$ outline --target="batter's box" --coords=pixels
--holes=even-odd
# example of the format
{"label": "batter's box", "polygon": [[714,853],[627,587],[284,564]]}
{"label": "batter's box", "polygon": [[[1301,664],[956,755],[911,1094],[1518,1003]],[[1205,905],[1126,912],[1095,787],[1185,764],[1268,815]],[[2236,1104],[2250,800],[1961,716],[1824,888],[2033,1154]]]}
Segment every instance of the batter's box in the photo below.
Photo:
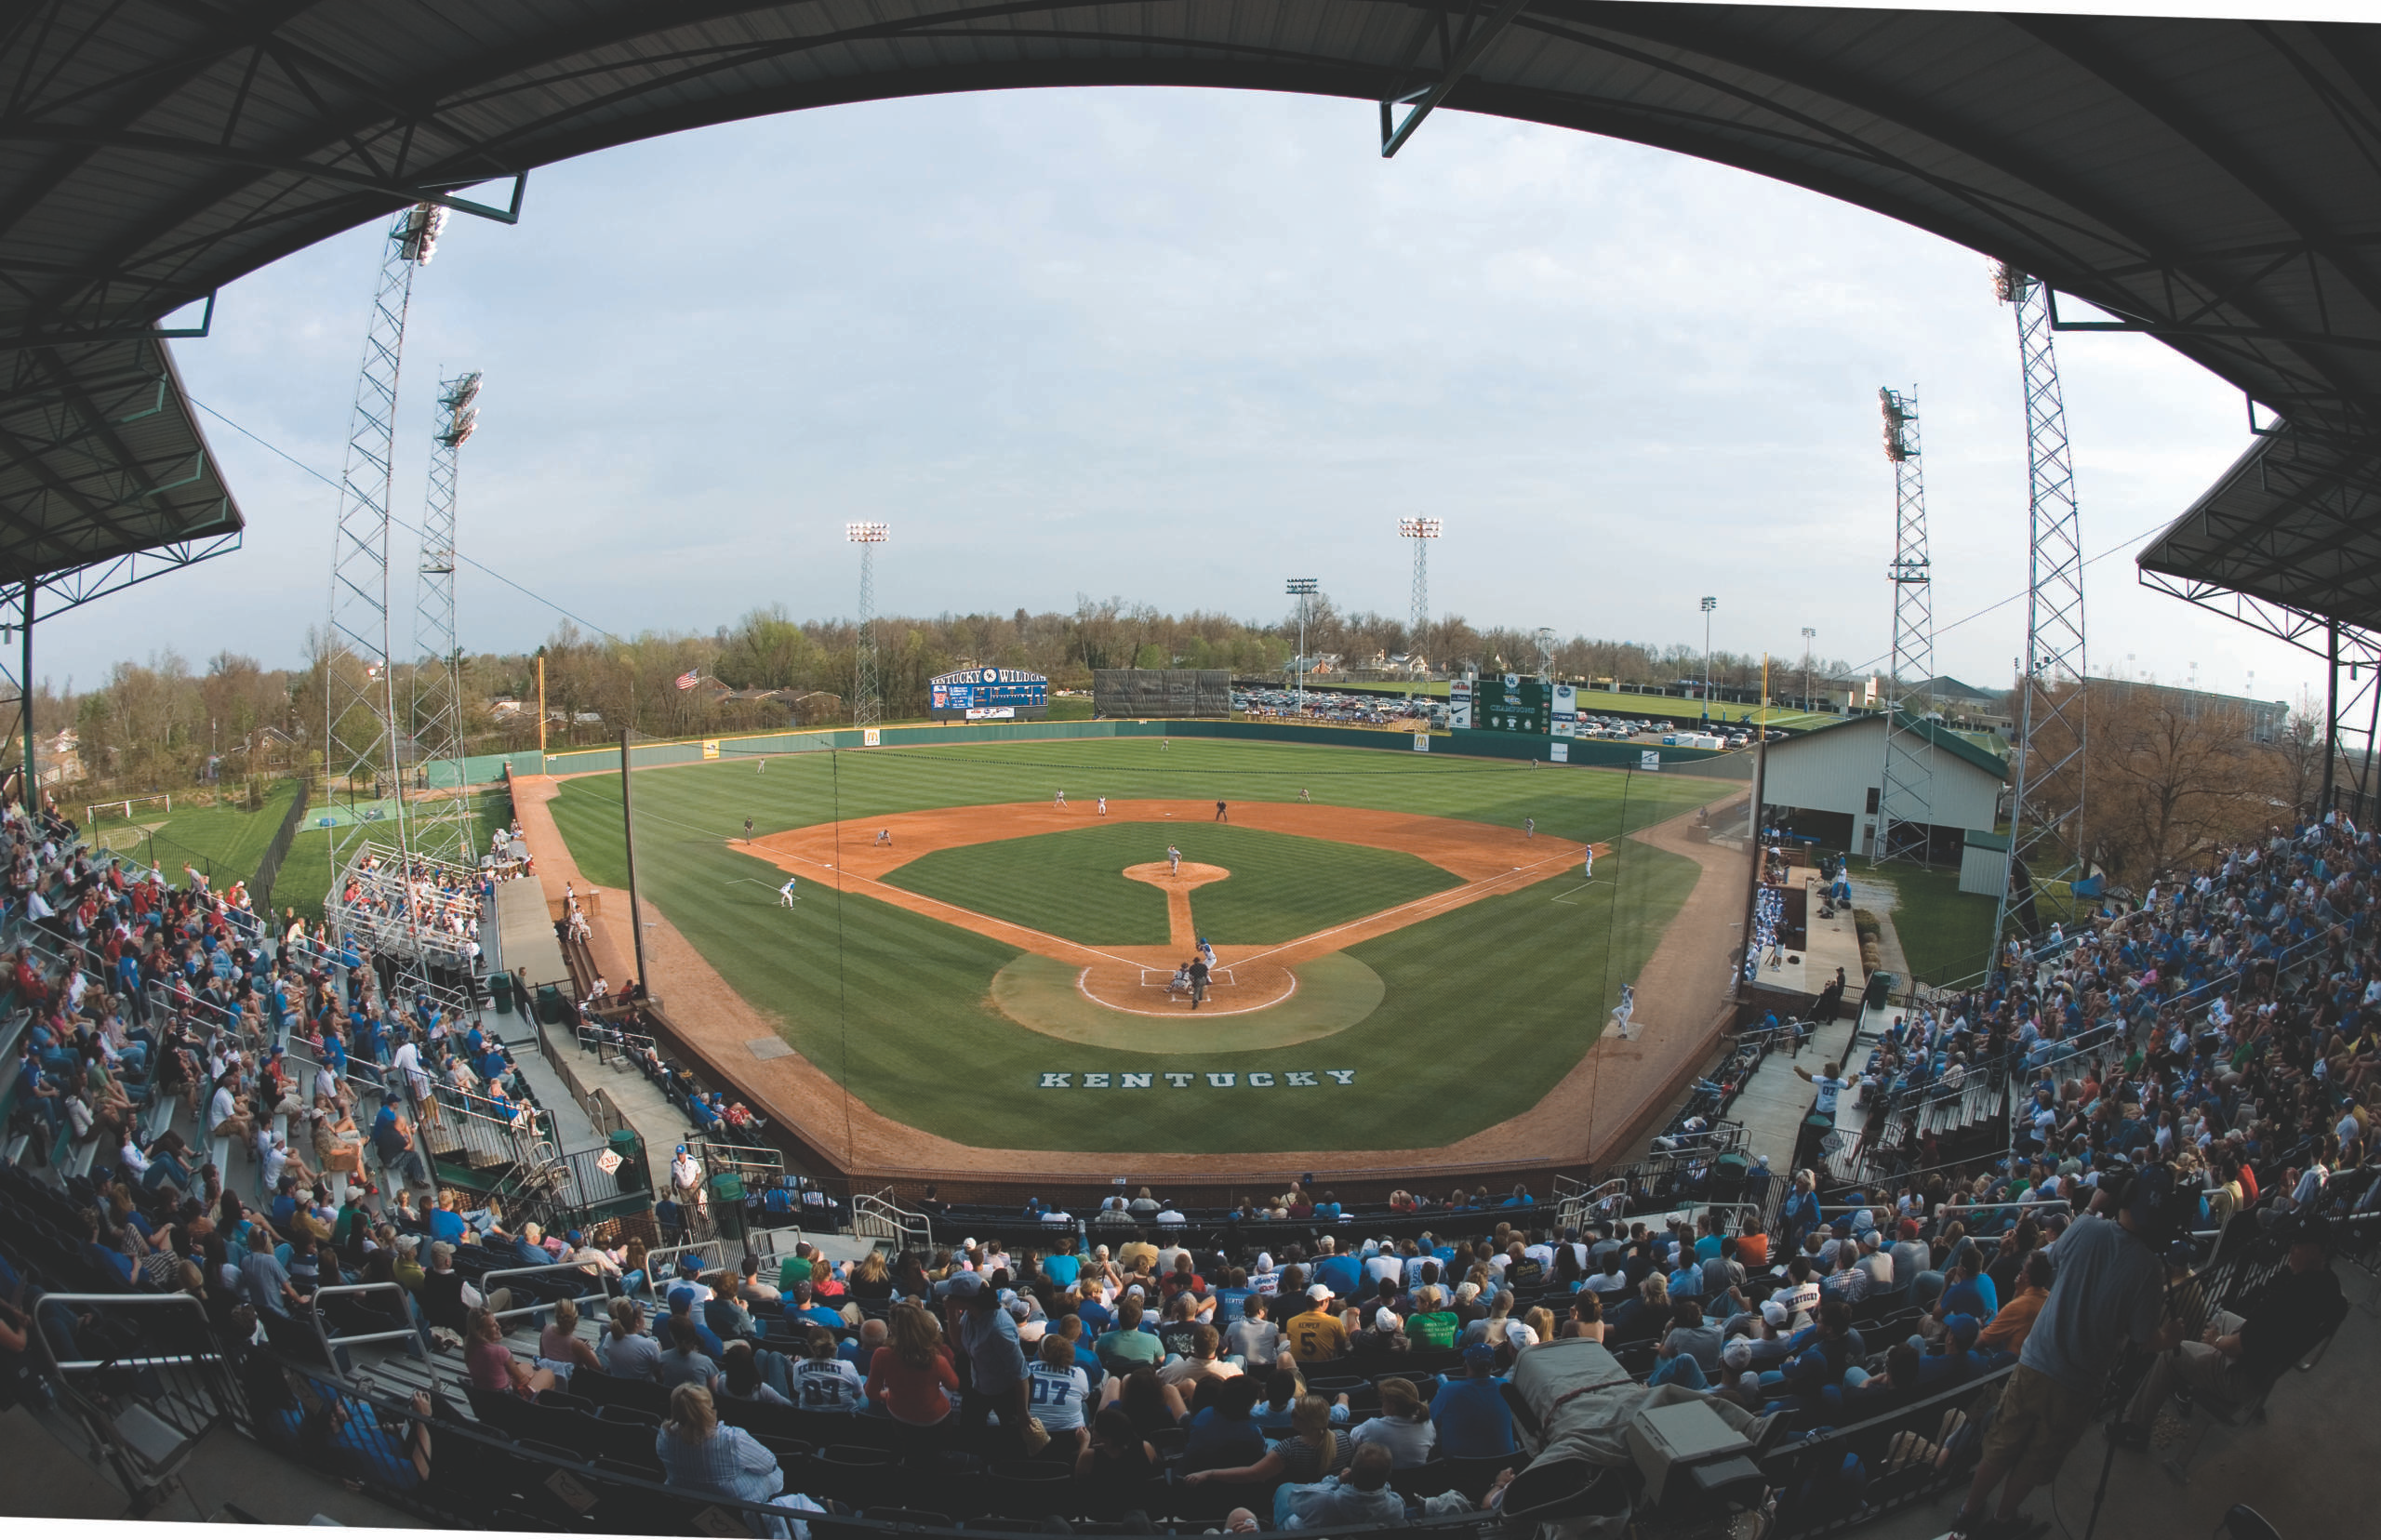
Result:
{"label": "batter's box", "polygon": [[[1164,989],[1172,983],[1175,976],[1173,970],[1144,968],[1140,969],[1140,988]],[[1224,987],[1236,985],[1232,970],[1227,966],[1210,970],[1210,987]]]}

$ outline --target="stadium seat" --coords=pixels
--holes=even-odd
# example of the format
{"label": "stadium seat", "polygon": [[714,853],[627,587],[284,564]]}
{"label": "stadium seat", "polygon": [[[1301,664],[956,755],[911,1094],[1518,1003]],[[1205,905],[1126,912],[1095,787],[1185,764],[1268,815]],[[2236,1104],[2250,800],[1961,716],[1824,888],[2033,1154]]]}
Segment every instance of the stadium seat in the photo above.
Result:
{"label": "stadium seat", "polygon": [[1070,1467],[1054,1461],[997,1461],[985,1474],[980,1484],[985,1509],[996,1517],[1035,1522],[1050,1517],[1070,1517],[1075,1506],[1073,1477]]}

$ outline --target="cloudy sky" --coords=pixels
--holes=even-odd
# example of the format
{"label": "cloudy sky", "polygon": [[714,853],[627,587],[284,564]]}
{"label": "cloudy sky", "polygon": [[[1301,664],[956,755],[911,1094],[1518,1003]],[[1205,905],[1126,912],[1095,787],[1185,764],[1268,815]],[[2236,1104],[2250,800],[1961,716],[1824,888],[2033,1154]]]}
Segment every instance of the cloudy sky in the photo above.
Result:
{"label": "cloudy sky", "polygon": [[[711,627],[774,601],[802,617],[849,613],[857,582],[845,520],[889,521],[877,589],[883,610],[1071,608],[1078,593],[1270,617],[1287,575],[1314,574],[1342,607],[1403,611],[1408,561],[1395,521],[1428,512],[1448,526],[1433,556],[1432,607],[1472,619],[1653,642],[1700,641],[1699,595],[1718,596],[1717,645],[1798,655],[1808,624],[1822,654],[1865,662],[1887,649],[1893,477],[1879,450],[1878,386],[1917,386],[1922,405],[1943,672],[2004,685],[2022,641],[2021,604],[1951,626],[2023,584],[2025,470],[2014,327],[1975,254],[1822,196],[1660,151],[1448,111],[1384,164],[1368,104],[1247,93],[1083,90],[1001,93],[842,107],[681,135],[536,172],[518,228],[459,218],[418,285],[406,351],[397,510],[419,518],[437,375],[485,369],[483,430],[464,452],[462,546],[477,559],[610,631]],[[2060,342],[2089,549],[2124,548],[2089,571],[2094,671],[2125,670],[2276,699],[2313,684],[2311,659],[2138,588],[2128,553],[2209,484],[2246,440],[2238,394],[2146,339],[2072,335]],[[196,662],[224,645],[287,664],[326,604],[332,490],[248,437],[204,418],[250,523],[243,553],[58,623],[40,671],[89,684],[113,657],[173,646]],[[227,290],[210,339],[180,345],[191,393],[301,463],[337,474],[380,235],[367,229],[308,250]],[[560,617],[478,574],[460,583],[467,647],[533,647]]]}

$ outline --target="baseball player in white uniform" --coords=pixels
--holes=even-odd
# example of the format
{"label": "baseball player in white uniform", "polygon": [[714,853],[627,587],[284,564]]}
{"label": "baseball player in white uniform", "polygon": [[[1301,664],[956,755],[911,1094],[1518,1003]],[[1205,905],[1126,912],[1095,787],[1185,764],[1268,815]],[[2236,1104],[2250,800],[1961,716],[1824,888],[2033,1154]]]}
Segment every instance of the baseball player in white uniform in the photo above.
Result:
{"label": "baseball player in white uniform", "polygon": [[1054,800],[1054,809],[1063,809],[1067,807],[1066,796],[1061,787],[1055,791]]}
{"label": "baseball player in white uniform", "polygon": [[799,879],[790,876],[788,880],[779,889],[781,907],[791,908],[796,901],[796,889]]}
{"label": "baseball player in white uniform", "polygon": [[1169,876],[1178,875],[1181,859],[1181,854],[1177,848],[1169,845],[1166,853],[1169,863]]}
{"label": "baseball player in white uniform", "polygon": [[1619,1002],[1610,1013],[1611,1023],[1624,1041],[1634,1041],[1638,1033],[1633,1023],[1633,983],[1624,983]]}
{"label": "baseball player in white uniform", "polygon": [[1107,799],[1103,794],[1097,798],[1097,810],[1098,816],[1107,816]]}
{"label": "baseball player in white uniform", "polygon": [[1535,833],[1535,822],[1534,817],[1526,817],[1524,821],[1525,839],[1534,839]]}
{"label": "baseball player in white uniform", "polygon": [[1592,847],[1589,846],[1585,851],[1583,860],[1583,877],[1592,879],[1593,854]]}
{"label": "baseball player in white uniform", "polygon": [[877,846],[890,846],[893,843],[892,834],[889,828],[881,828],[877,834],[873,843]]}

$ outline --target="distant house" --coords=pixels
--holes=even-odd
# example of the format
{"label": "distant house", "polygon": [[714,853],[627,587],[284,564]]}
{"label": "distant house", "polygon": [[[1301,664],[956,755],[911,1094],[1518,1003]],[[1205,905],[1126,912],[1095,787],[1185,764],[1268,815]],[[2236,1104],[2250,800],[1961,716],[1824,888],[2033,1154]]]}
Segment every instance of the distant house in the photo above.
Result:
{"label": "distant house", "polygon": [[518,717],[525,709],[521,700],[507,697],[498,697],[489,703],[488,711],[491,720],[498,723],[508,723]]}

